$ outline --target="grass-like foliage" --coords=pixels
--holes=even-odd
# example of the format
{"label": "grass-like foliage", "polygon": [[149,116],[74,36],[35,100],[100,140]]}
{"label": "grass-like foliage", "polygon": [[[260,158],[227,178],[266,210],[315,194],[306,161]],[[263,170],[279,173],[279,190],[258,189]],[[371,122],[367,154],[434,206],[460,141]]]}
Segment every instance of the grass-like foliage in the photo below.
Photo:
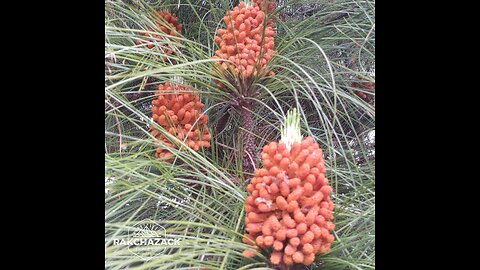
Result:
{"label": "grass-like foliage", "polygon": [[[312,136],[324,151],[328,178],[334,190],[332,198],[335,204],[335,240],[329,253],[317,256],[315,263],[303,269],[375,269],[375,105],[374,92],[353,86],[356,81],[374,81],[375,61],[375,2],[370,0],[280,1],[274,15],[277,19],[276,54],[268,64],[276,74],[273,78],[256,78],[253,83],[258,92],[250,98],[254,129],[243,129],[235,88],[220,74],[214,72],[215,62],[212,57],[219,46],[213,40],[217,29],[224,26],[222,18],[238,1],[189,0],[151,1],[136,0],[122,1],[105,0],[105,172],[106,182],[105,205],[105,269],[273,269],[266,253],[252,259],[243,257],[241,252],[249,246],[241,241],[244,230],[246,186],[252,175],[243,169],[243,141],[246,134],[253,136],[257,154],[269,141],[279,141],[281,124],[289,109],[297,108],[301,117],[302,136]],[[195,152],[160,126],[154,126],[180,147],[171,150],[175,155],[173,162],[165,162],[155,158],[155,144],[148,127],[153,124],[150,108],[157,84],[173,80],[177,75],[197,90],[205,106],[203,112],[209,116],[209,128],[212,135],[211,147]],[[137,252],[148,260],[135,255],[125,246],[112,244],[114,239],[125,239],[139,221],[154,220],[165,228],[167,236],[181,239],[181,245],[164,248],[147,247]],[[176,14],[183,25],[183,34],[176,39],[158,38],[150,50],[138,42],[147,39],[142,33],[159,33],[151,15],[153,10],[167,10]],[[164,52],[165,45],[176,49],[173,56]],[[216,86],[217,81],[225,83],[227,90]],[[367,94],[367,99],[360,98],[357,91]],[[259,154],[252,158],[261,166]]]}

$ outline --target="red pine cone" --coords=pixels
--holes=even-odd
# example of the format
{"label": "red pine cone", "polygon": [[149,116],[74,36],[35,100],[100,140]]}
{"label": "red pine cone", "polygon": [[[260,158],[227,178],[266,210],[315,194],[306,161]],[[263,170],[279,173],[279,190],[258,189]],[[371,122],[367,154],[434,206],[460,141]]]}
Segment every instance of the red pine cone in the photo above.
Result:
{"label": "red pine cone", "polygon": [[[176,36],[182,33],[182,24],[178,24],[178,19],[176,15],[165,11],[158,11],[154,16],[156,23],[157,27],[161,32],[172,36]],[[158,43],[158,39],[167,39],[167,37],[161,35],[145,33],[141,33],[142,36],[146,37],[155,38]],[[169,44],[165,44],[163,49],[165,53],[170,55],[174,55],[174,51]],[[154,42],[153,40],[146,43],[146,46],[150,49],[154,47]],[[154,32],[157,31],[153,29],[148,27],[148,31]],[[169,24],[171,28],[165,26],[165,24]],[[139,41],[139,44],[146,42]]]}
{"label": "red pine cone", "polygon": [[[167,130],[171,134],[184,141],[188,146],[197,151],[202,147],[210,147],[210,140],[211,136],[208,131],[208,115],[202,115],[201,111],[204,105],[200,100],[200,96],[187,87],[177,85],[173,85],[168,82],[158,86],[159,91],[156,92],[157,98],[152,101],[152,116],[155,122]],[[170,160],[174,157],[171,152],[163,148],[158,144],[155,157]],[[151,131],[152,135],[156,137],[158,141],[162,141],[167,145],[171,147],[175,147],[168,139],[152,126]]]}
{"label": "red pine cone", "polygon": [[[272,55],[276,53],[273,49],[275,32],[271,26],[267,26],[264,33],[264,12],[260,10],[258,6],[246,6],[244,2],[240,2],[239,6],[228,12],[224,18],[227,28],[218,29],[215,41],[220,45],[220,49],[215,52],[215,57],[224,69],[220,68],[221,72],[227,72],[232,71],[236,75],[245,78],[255,75],[263,76],[268,73],[266,66]],[[222,59],[233,61],[234,64],[222,61]],[[270,76],[275,75],[271,71]]]}
{"label": "red pine cone", "polygon": [[[307,137],[300,143],[294,142],[289,152],[283,142],[278,143],[273,142],[265,146],[262,153],[263,168],[255,170],[255,176],[247,187],[249,195],[246,200],[246,229],[248,233],[244,238],[244,242],[252,245],[256,249],[274,248],[270,258],[272,265],[290,265],[294,263],[309,265],[315,260],[315,254],[328,252],[335,237],[329,232],[336,228],[332,221],[334,205],[330,198],[333,190],[325,176],[325,166],[323,158],[323,152],[311,137]],[[247,249],[243,254],[248,257],[253,257],[254,253]]]}

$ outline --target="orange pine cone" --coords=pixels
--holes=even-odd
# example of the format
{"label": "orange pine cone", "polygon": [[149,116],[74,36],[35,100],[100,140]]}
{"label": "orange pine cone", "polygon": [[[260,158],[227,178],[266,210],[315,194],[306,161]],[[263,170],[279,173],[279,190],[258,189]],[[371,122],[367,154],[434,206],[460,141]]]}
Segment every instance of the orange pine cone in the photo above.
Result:
{"label": "orange pine cone", "polygon": [[[201,109],[205,106],[200,100],[199,96],[186,86],[174,85],[168,82],[167,83],[158,85],[157,98],[152,101],[152,116],[154,121],[180,140],[184,140],[189,147],[197,151],[202,147],[210,147],[210,140],[211,136],[208,130],[208,115],[202,115]],[[170,147],[176,147],[168,139],[151,125],[151,133],[157,140],[156,158],[164,158],[169,161],[173,158],[173,154],[168,150],[160,145],[160,141]]]}
{"label": "orange pine cone", "polygon": [[220,45],[220,49],[216,51],[214,57],[218,62],[220,72],[233,74],[242,78],[247,78],[253,76],[259,76],[272,75],[275,73],[269,73],[266,67],[271,58],[276,52],[274,49],[274,40],[275,32],[272,26],[264,25],[265,13],[261,11],[258,5],[254,6],[246,6],[244,2],[240,2],[239,6],[228,12],[223,19],[227,26],[227,29],[222,28],[217,31],[217,35],[214,40]]}
{"label": "orange pine cone", "polygon": [[326,170],[323,156],[323,152],[310,136],[300,141],[287,146],[283,141],[270,143],[263,148],[262,154],[263,168],[255,170],[255,176],[247,187],[248,195],[246,202],[246,229],[248,233],[244,242],[260,248],[274,247],[270,259],[273,265],[290,265],[294,263],[309,265],[313,263],[316,254],[328,252],[335,237],[329,232],[336,228],[332,221],[334,205],[330,198],[332,190],[325,175]]}

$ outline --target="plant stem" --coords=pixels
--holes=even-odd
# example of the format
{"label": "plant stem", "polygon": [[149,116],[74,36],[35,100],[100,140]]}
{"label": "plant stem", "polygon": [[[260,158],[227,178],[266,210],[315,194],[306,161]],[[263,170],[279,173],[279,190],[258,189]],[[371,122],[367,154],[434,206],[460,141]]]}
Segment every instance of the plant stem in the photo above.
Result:
{"label": "plant stem", "polygon": [[252,103],[246,102],[241,105],[241,127],[243,128],[242,132],[243,144],[243,169],[244,173],[253,173],[255,165],[255,148],[254,137],[252,133],[254,126],[252,108]]}

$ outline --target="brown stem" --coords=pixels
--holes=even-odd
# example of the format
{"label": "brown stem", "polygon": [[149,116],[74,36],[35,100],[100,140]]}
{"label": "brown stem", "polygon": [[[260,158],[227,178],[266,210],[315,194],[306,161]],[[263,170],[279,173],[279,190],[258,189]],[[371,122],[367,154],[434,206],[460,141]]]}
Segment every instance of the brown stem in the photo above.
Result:
{"label": "brown stem", "polygon": [[255,148],[254,137],[252,133],[254,126],[252,108],[252,103],[245,102],[241,107],[241,125],[243,129],[242,131],[243,145],[243,169],[244,173],[253,173],[255,165]]}

